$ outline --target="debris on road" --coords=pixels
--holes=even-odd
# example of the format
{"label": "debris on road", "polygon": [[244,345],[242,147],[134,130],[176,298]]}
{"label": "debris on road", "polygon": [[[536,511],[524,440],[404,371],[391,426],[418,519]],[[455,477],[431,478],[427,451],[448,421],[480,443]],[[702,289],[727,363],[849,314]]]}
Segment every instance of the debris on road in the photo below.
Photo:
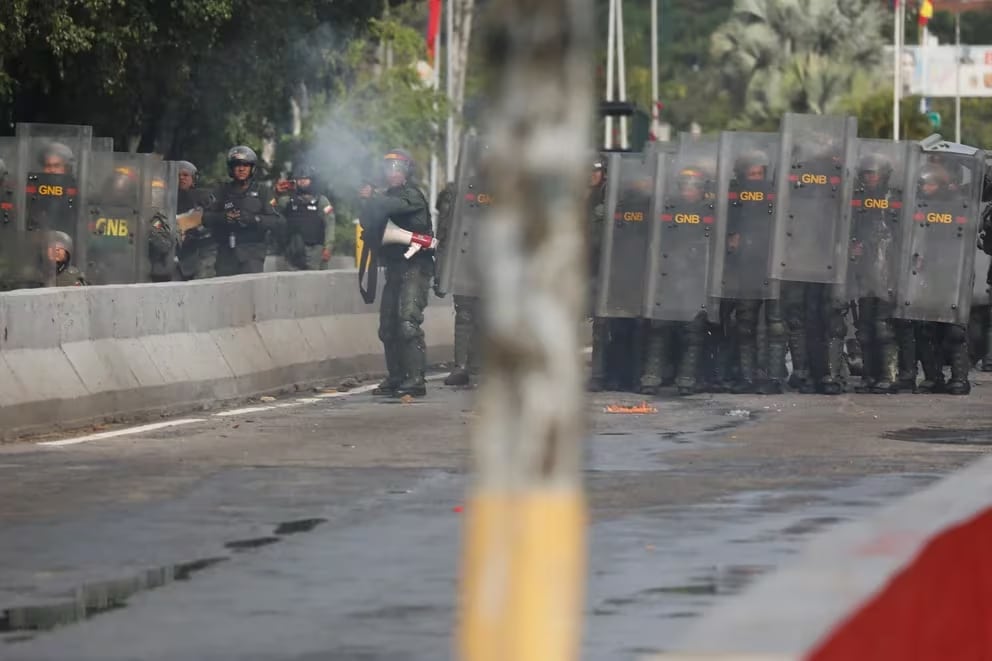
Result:
{"label": "debris on road", "polygon": [[658,409],[649,405],[645,400],[639,404],[630,406],[619,404],[614,404],[606,406],[604,410],[606,413],[627,414],[650,414],[657,413]]}

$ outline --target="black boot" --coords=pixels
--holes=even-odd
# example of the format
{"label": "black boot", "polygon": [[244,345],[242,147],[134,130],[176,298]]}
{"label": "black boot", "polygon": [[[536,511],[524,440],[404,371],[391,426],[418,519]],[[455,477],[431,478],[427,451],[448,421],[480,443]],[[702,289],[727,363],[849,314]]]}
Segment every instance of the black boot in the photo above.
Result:
{"label": "black boot", "polygon": [[[953,395],[970,395],[971,388],[969,379],[970,359],[964,329],[960,329],[957,336],[952,335],[951,346],[951,378],[946,387],[946,393]],[[960,342],[954,343],[954,337],[959,337]]]}
{"label": "black boot", "polygon": [[403,373],[398,354],[397,348],[394,342],[384,343],[384,354],[388,375],[371,393],[375,396],[392,396],[396,388],[403,380]]}
{"label": "black boot", "polygon": [[900,391],[898,377],[898,348],[894,341],[880,341],[878,347],[877,366],[879,378],[872,385],[869,392],[873,394],[895,394]]}
{"label": "black boot", "polygon": [[826,372],[821,380],[821,389],[824,395],[838,395],[844,393],[843,368],[843,339],[831,338],[827,340]]}
{"label": "black boot", "polygon": [[421,339],[405,342],[402,359],[407,377],[395,388],[394,397],[422,397],[426,395],[426,382],[424,376],[424,372],[426,365],[426,348]]}
{"label": "black boot", "polygon": [[459,365],[444,379],[443,383],[448,386],[465,386],[469,385],[470,377],[468,370],[464,367]]}

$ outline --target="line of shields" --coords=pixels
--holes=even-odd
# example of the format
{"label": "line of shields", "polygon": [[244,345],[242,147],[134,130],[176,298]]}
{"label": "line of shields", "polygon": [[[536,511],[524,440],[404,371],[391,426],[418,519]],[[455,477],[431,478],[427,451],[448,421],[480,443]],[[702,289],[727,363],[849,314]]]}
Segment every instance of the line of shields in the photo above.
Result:
{"label": "line of shields", "polygon": [[[786,114],[777,133],[723,131],[719,136],[680,135],[674,143],[651,143],[644,153],[612,153],[608,156],[606,210],[594,308],[597,317],[689,322],[704,316],[718,323],[720,300],[776,300],[783,282],[824,283],[839,302],[873,297],[889,302],[899,319],[967,324],[972,302],[988,303],[985,281],[988,261],[976,255],[986,157],[982,150],[933,137],[920,142],[858,139],[855,118],[819,115]],[[473,297],[479,294],[476,267],[482,254],[477,239],[492,199],[480,169],[486,147],[483,137],[468,135],[462,145],[453,218],[447,241],[439,249],[439,290]]]}
{"label": "line of shields", "polygon": [[178,169],[175,163],[151,154],[115,152],[112,138],[93,137],[91,126],[18,123],[13,137],[0,137],[0,290],[54,286],[60,284],[62,272],[71,265],[82,271],[89,285],[143,283],[150,280],[149,233],[156,218],[172,235],[171,245],[175,245],[179,229],[176,213]]}

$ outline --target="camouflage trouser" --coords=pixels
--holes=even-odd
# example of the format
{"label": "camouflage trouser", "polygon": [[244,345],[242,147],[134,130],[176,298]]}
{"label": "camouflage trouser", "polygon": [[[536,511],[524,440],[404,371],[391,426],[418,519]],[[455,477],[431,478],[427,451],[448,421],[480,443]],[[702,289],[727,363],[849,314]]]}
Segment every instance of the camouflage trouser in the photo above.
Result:
{"label": "camouflage trouser", "polygon": [[846,315],[849,303],[842,297],[835,296],[835,289],[832,285],[813,283],[784,282],[782,286],[782,311],[788,330],[788,342],[793,364],[793,385],[805,389],[811,387],[814,381],[826,386],[841,383],[844,377],[843,352],[846,333]]}
{"label": "camouflage trouser", "polygon": [[695,389],[707,334],[707,319],[705,313],[701,313],[694,320],[687,322],[651,321],[647,334],[644,367],[640,381],[642,389],[655,389],[662,384],[666,365],[670,355],[670,345],[674,340],[681,343],[681,352],[676,371],[676,384],[680,391],[691,391]]}
{"label": "camouflage trouser", "polygon": [[972,363],[980,361],[982,371],[992,371],[992,308],[988,305],[972,305],[969,327],[969,344]]}
{"label": "camouflage trouser", "polygon": [[210,238],[181,244],[179,251],[179,269],[180,277],[184,280],[211,278],[216,276],[217,244]]}
{"label": "camouflage trouser", "polygon": [[946,361],[951,363],[951,382],[967,382],[970,369],[970,359],[968,352],[966,327],[960,324],[929,322],[917,322],[917,352],[923,367],[925,380],[931,388],[942,386],[944,382],[943,368]]}
{"label": "camouflage trouser", "polygon": [[892,318],[895,308],[895,303],[877,298],[863,298],[858,300],[858,320],[856,326],[856,337],[861,347],[864,367],[862,381],[864,387],[872,387],[876,385],[892,385],[898,381],[899,357],[895,324]]}
{"label": "camouflage trouser", "polygon": [[433,273],[433,261],[429,254],[387,263],[385,270],[385,282],[381,298],[380,311],[379,338],[383,342],[386,363],[390,379],[398,383],[408,379],[423,379],[426,362],[426,345],[422,325]]}
{"label": "camouflage trouser", "polygon": [[642,346],[642,319],[593,318],[591,373],[591,380],[596,388],[605,386],[610,389],[634,388],[639,372]]}
{"label": "camouflage trouser", "polygon": [[456,368],[460,368],[473,372],[477,372],[479,365],[479,351],[480,335],[479,326],[481,310],[479,308],[479,299],[474,297],[455,295],[454,300],[455,316],[454,339],[454,360]]}
{"label": "camouflage trouser", "polygon": [[328,264],[322,260],[324,247],[320,244],[312,245],[302,246],[300,250],[291,252],[287,250],[285,256],[286,269],[289,271],[312,270],[325,270]]}
{"label": "camouflage trouser", "polygon": [[216,276],[228,276],[242,274],[262,273],[264,269],[264,264],[267,251],[266,243],[254,243],[252,244],[242,244],[232,249],[225,245],[218,246],[216,261]]}
{"label": "camouflage trouser", "polygon": [[[781,304],[779,300],[767,300],[745,299],[735,301],[739,350],[739,383],[746,384],[759,380],[759,374],[763,373],[769,382],[782,383],[785,379],[785,365],[786,333]],[[767,352],[759,349],[759,324],[762,313],[764,317]],[[765,362],[761,361],[759,357],[763,357]]]}

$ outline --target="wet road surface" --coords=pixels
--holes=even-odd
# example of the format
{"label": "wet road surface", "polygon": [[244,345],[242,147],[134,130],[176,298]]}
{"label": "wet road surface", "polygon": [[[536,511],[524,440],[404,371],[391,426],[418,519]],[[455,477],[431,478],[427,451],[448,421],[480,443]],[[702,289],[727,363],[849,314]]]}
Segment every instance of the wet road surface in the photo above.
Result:
{"label": "wet road surface", "polygon": [[[473,392],[435,386],[427,399],[408,404],[378,400],[364,392],[345,397],[298,397],[184,418],[185,423],[104,438],[106,430],[85,430],[57,444],[24,443],[0,447],[0,659],[170,659],[389,660],[450,658],[466,469]],[[637,396],[605,393],[591,398],[586,480],[593,512],[584,659],[634,659],[673,644],[690,619],[791,558],[811,536],[928,484],[988,451],[992,442],[992,382],[980,378],[972,397],[843,395],[839,397],[702,395],[684,399],[658,398],[654,415],[605,414],[608,403],[638,404]]]}

